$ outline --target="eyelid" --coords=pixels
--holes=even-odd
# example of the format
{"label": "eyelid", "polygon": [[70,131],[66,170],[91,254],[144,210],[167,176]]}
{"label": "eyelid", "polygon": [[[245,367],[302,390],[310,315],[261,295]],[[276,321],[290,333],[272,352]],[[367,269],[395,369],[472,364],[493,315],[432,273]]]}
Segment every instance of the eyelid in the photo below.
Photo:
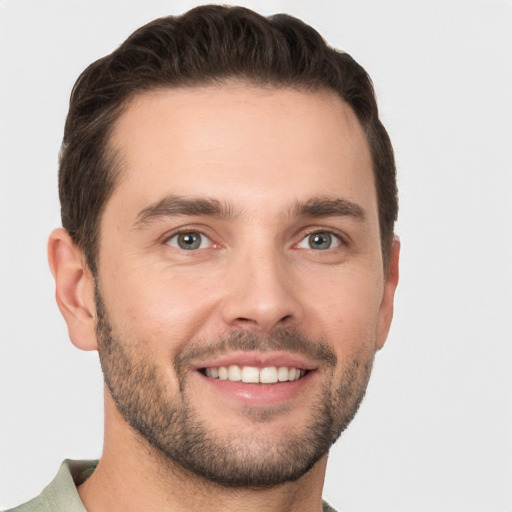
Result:
{"label": "eyelid", "polygon": [[[351,244],[351,240],[348,235],[333,227],[314,227],[312,226],[301,230],[300,238],[298,242],[294,243],[294,247],[296,247],[308,237],[317,233],[327,233],[339,240],[339,245],[331,249],[335,249],[341,246],[347,247]],[[194,233],[200,234],[210,241],[209,247],[219,247],[223,245],[218,242],[214,241],[214,236],[206,232],[210,231],[204,227],[206,226],[189,225],[176,228],[161,237],[161,243],[170,245],[169,242],[172,238],[181,234]],[[178,247],[170,246],[180,250],[185,251]]]}
{"label": "eyelid", "polygon": [[[169,237],[166,242],[170,246],[183,251],[193,251],[202,250],[207,248],[211,246],[212,241],[208,236],[203,233],[196,231],[192,231],[188,232],[186,231],[182,233],[176,233]],[[171,242],[174,239],[178,240],[180,235],[186,235],[188,234],[193,234],[201,237],[201,239],[198,247],[187,249],[179,246],[178,242],[175,244]],[[206,247],[202,246],[206,243]]]}
{"label": "eyelid", "polygon": [[214,241],[214,237],[210,234],[207,233],[208,229],[203,226],[191,225],[186,225],[174,229],[168,232],[160,238],[162,244],[166,244],[176,249],[186,252],[186,251],[178,247],[169,244],[169,241],[173,238],[177,236],[190,233],[191,234],[198,234],[206,238],[209,242],[209,246],[202,249],[204,249],[219,246],[221,245],[219,243]]}
{"label": "eyelid", "polygon": [[335,249],[341,246],[345,246],[346,247],[350,245],[351,241],[350,237],[343,232],[341,232],[337,229],[330,227],[310,227],[303,231],[302,231],[300,239],[295,245],[295,248],[308,237],[317,233],[321,234],[323,233],[327,233],[334,237],[338,239],[340,243],[339,246],[332,248]]}

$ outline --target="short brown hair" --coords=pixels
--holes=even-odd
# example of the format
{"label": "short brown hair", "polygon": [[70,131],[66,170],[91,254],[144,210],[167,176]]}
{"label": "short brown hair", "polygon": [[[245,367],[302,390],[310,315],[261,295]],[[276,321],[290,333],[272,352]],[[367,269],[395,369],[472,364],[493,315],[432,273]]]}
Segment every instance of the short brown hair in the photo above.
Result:
{"label": "short brown hair", "polygon": [[259,85],[275,87],[287,86],[306,91],[332,90],[353,109],[364,130],[371,150],[376,186],[383,261],[387,265],[398,207],[395,164],[392,146],[387,133],[379,119],[377,105],[371,80],[363,68],[348,54],[328,46],[317,31],[300,20],[285,14],[264,17],[246,8],[209,5],[195,8],[182,15],[160,18],[138,29],[115,51],[91,64],[79,77],[72,91],[60,157],[59,188],[63,226],[83,252],[93,275],[96,271],[99,237],[99,222],[106,203],[113,191],[119,173],[108,143],[114,124],[129,101],[137,94],[152,89],[214,84],[237,78]]}

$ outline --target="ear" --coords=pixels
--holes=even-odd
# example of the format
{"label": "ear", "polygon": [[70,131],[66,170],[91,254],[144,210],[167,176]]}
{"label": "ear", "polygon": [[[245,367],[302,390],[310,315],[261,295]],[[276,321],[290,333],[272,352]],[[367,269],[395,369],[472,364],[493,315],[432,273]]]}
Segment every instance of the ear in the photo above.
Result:
{"label": "ear", "polygon": [[74,345],[83,350],[97,350],[96,329],[96,311],[94,299],[95,283],[82,251],[76,246],[67,232],[62,227],[51,232],[48,243],[48,256],[50,268],[56,283],[56,300],[59,308],[67,324],[69,336]]}
{"label": "ear", "polygon": [[382,348],[387,338],[393,317],[394,299],[395,293],[399,278],[399,264],[400,242],[396,236],[391,244],[390,257],[388,273],[385,277],[384,290],[379,312],[379,320],[377,334],[377,346],[379,350]]}

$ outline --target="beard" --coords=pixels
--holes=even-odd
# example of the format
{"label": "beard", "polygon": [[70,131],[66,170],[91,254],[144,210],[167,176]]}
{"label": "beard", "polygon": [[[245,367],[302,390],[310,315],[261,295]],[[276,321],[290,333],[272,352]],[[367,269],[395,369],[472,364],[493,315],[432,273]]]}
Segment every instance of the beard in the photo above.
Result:
{"label": "beard", "polygon": [[[213,341],[184,344],[174,358],[173,365],[179,384],[178,390],[170,391],[165,371],[149,353],[136,349],[145,343],[130,344],[116,334],[115,327],[111,324],[99,290],[96,286],[97,331],[99,356],[106,386],[122,417],[148,444],[152,453],[171,468],[180,467],[212,483],[233,488],[249,487],[256,488],[270,487],[298,479],[307,473],[327,452],[353,418],[364,396],[373,364],[373,351],[342,366],[336,378],[337,356],[323,340],[312,340],[297,329],[281,328],[265,335],[247,331],[234,331]],[[201,420],[187,391],[187,381],[191,362],[204,357],[212,358],[233,351],[255,351],[262,352],[281,350],[305,356],[319,364],[323,374],[321,392],[316,403],[311,405],[305,426],[292,424],[287,432],[280,432],[278,436],[258,435],[256,427],[246,434],[242,431],[224,433],[216,431],[214,424],[207,424]],[[244,414],[254,424],[270,422],[286,412],[279,407],[245,409]]]}

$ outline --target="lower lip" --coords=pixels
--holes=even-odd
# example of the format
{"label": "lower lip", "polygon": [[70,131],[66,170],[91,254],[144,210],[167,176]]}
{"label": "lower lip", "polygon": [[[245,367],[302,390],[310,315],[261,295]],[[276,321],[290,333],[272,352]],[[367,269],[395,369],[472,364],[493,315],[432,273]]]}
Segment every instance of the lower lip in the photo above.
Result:
{"label": "lower lip", "polygon": [[293,400],[304,392],[304,387],[308,385],[315,377],[316,371],[310,371],[305,376],[298,380],[289,382],[280,382],[273,384],[263,384],[236,382],[208,377],[199,372],[195,372],[209,388],[209,389],[246,406],[271,406],[284,404]]}

